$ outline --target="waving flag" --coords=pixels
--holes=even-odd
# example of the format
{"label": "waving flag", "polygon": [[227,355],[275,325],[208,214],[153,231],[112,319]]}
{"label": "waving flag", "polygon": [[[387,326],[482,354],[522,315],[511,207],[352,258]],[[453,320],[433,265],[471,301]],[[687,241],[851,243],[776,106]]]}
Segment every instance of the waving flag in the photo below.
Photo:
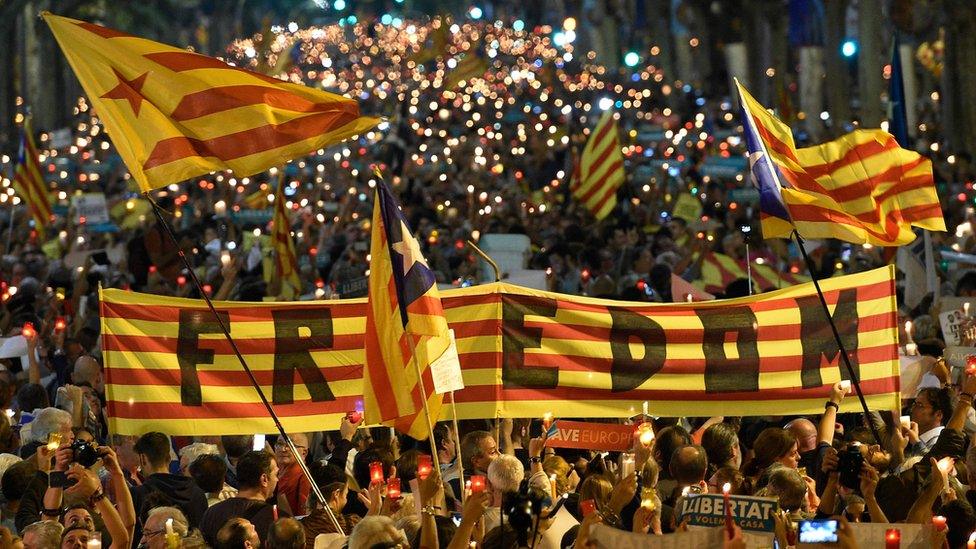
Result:
{"label": "waving flag", "polygon": [[371,229],[371,253],[365,339],[364,405],[367,421],[384,423],[422,441],[428,437],[427,420],[423,415],[423,398],[414,360],[419,364],[428,398],[428,409],[433,422],[438,419],[442,398],[433,392],[430,364],[442,356],[450,345],[450,337],[434,274],[423,257],[418,241],[412,236],[395,198],[383,181],[379,180],[376,190]]}
{"label": "waving flag", "polygon": [[574,170],[570,185],[573,198],[580,202],[598,219],[602,219],[608,215],[616,205],[616,192],[625,179],[625,174],[623,164],[624,160],[620,144],[617,126],[612,111],[606,110],[602,116],[593,131]]}
{"label": "waving flag", "polygon": [[360,133],[377,124],[379,119],[361,116],[355,100],[227,65],[222,61],[85,22],[44,13],[44,17],[132,175],[144,191],[215,171],[231,169],[239,176],[249,175]]}
{"label": "waving flag", "polygon": [[469,84],[476,78],[483,78],[488,68],[487,62],[482,57],[480,53],[480,46],[476,44],[459,60],[456,60],[456,65],[445,77],[445,89],[454,88],[460,86],[463,81]]}
{"label": "waving flag", "polygon": [[789,238],[794,228],[805,238],[835,238],[849,242],[898,247],[915,239],[911,226],[940,231],[946,231],[941,208],[934,184],[931,162],[917,153],[900,148],[893,136],[881,130],[857,130],[828,143],[800,149],[795,147],[790,128],[770,113],[737,83],[742,103],[742,117],[753,179],[759,189],[763,236]]}
{"label": "waving flag", "polygon": [[32,131],[28,118],[24,124],[13,183],[15,191],[24,201],[30,211],[35,224],[35,229],[43,240],[46,226],[50,224],[53,213],[50,198],[39,162],[37,149],[34,143]]}
{"label": "waving flag", "polygon": [[291,234],[291,225],[285,204],[286,200],[284,193],[285,180],[283,173],[281,173],[274,203],[274,210],[272,239],[274,251],[275,267],[275,276],[281,285],[279,293],[286,299],[291,300],[296,299],[301,293],[302,287],[299,275],[294,245]]}

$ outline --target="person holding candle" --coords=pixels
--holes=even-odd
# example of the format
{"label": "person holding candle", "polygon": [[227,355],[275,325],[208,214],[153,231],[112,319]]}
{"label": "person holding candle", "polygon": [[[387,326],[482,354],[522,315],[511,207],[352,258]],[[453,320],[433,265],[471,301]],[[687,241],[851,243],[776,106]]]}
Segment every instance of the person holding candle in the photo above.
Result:
{"label": "person holding candle", "polygon": [[919,433],[918,442],[907,448],[906,457],[925,455],[933,447],[952,413],[952,406],[951,395],[948,389],[942,388],[937,389],[929,387],[920,390],[912,405],[910,415],[911,421],[917,424]]}
{"label": "person holding candle", "polygon": [[[182,548],[185,542],[191,546],[195,543],[202,543],[203,539],[198,530],[190,530],[189,525],[186,518],[178,508],[169,506],[157,507],[150,510],[142,531],[142,536],[139,544],[147,549],[168,549],[172,546],[169,540],[175,540],[177,548]],[[171,528],[172,535],[168,534]]]}

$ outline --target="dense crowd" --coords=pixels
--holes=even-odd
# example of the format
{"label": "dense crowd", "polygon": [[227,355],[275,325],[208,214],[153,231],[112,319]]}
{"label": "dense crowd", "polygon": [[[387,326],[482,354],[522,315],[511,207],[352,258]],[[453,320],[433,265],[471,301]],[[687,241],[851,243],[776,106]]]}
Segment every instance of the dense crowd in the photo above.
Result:
{"label": "dense crowd", "polygon": [[[82,98],[68,140],[47,128],[39,134],[41,162],[57,201],[55,221],[36,227],[4,177],[6,222],[0,325],[5,335],[25,337],[27,358],[0,360],[0,404],[11,421],[0,421],[0,482],[3,547],[86,547],[98,536],[104,546],[187,547],[396,547],[586,547],[595,524],[659,536],[686,529],[674,515],[682,500],[705,492],[769,496],[779,501],[775,533],[782,547],[795,545],[797,520],[841,515],[843,547],[855,547],[848,523],[923,523],[944,515],[946,543],[957,548],[976,527],[976,447],[972,403],[976,381],[932,359],[929,385],[905,400],[907,420],[887,413],[836,416],[846,389],[836,386],[821,417],[634,418],[634,449],[626,454],[548,448],[538,420],[462,421],[459,438],[447,425],[437,425],[432,445],[345,419],[318,432],[290,435],[323,498],[319,499],[284,440],[250,436],[180,437],[154,431],[135,437],[112,434],[105,415],[97,290],[99,286],[191,297],[199,295],[91,111]],[[487,234],[525,234],[532,243],[525,266],[546,272],[549,290],[633,301],[671,301],[671,273],[695,282],[706,252],[765,262],[779,271],[805,272],[792,244],[759,239],[758,206],[740,191],[749,186],[748,174],[709,171],[716,159],[742,157],[744,149],[730,98],[706,98],[649,64],[619,71],[608,70],[565,40],[576,26],[564,23],[560,45],[551,38],[554,29],[517,29],[507,24],[436,22],[278,30],[232,45],[227,58],[255,68],[279,66],[277,55],[291,56],[287,77],[357,97],[366,113],[387,116],[387,122],[365,136],[246,179],[222,172],[156,192],[206,291],[214,298],[247,301],[278,298],[280,283],[271,275],[270,208],[279,179],[285,186],[305,299],[342,298],[364,289],[375,168],[391,183],[440,283],[460,285],[478,281],[476,257],[465,243]],[[926,97],[918,145],[933,153],[949,233],[933,235],[941,295],[974,295],[976,277],[939,251],[973,252],[973,168],[967,155],[938,153],[938,103]],[[629,174],[612,215],[598,223],[567,192],[573,157],[603,109],[617,112]],[[819,277],[864,270],[884,262],[882,250],[824,241],[814,255]],[[923,354],[940,357],[944,343],[938,324],[939,301],[929,299],[900,308]],[[485,78],[447,89],[453,54],[476,48],[489,65]],[[69,203],[76,193],[104,192],[113,221],[96,226],[77,219]],[[701,213],[692,219],[671,215],[678,196],[686,193],[701,204]],[[443,56],[425,60],[437,37],[437,24],[449,27]],[[718,294],[734,296],[765,290],[738,279]],[[742,533],[736,528],[725,544],[742,547]],[[876,442],[867,421],[882,435]]]}

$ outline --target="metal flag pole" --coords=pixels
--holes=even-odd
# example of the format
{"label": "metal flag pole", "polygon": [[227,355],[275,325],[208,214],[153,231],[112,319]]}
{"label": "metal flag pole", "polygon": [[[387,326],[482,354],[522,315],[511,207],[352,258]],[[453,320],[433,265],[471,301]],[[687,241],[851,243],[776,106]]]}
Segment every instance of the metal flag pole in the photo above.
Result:
{"label": "metal flag pole", "polygon": [[794,227],[793,236],[805,261],[813,283],[817,292],[824,314],[829,324],[846,368],[865,415],[866,420],[877,443],[882,444],[878,431],[870,417],[870,412],[860,386],[859,379],[853,367],[841,337],[830,313],[829,308],[822,290],[815,270],[815,266],[804,247],[804,241]]}
{"label": "metal flag pole", "polygon": [[309,482],[312,490],[318,500],[326,510],[331,521],[340,535],[345,535],[341,526],[312,476],[310,471],[291,440],[253,373],[231,335],[227,326],[217,311],[202,285],[183,250],[177,240],[172,228],[162,215],[162,209],[152,198],[148,192],[143,195],[150,203],[157,221],[164,229],[195,286],[198,290],[232,349],[276,427],[280,435],[286,442],[290,450]]}

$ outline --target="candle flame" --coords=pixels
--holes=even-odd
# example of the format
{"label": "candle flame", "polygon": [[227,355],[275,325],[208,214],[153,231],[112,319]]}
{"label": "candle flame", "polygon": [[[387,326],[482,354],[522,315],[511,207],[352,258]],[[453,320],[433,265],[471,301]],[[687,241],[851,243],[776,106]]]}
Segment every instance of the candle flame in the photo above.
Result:
{"label": "candle flame", "polygon": [[723,494],[729,494],[731,489],[731,484],[729,483],[725,483],[722,487]]}
{"label": "candle flame", "polygon": [[968,540],[970,542],[976,542],[976,531],[975,531],[971,533]]}

